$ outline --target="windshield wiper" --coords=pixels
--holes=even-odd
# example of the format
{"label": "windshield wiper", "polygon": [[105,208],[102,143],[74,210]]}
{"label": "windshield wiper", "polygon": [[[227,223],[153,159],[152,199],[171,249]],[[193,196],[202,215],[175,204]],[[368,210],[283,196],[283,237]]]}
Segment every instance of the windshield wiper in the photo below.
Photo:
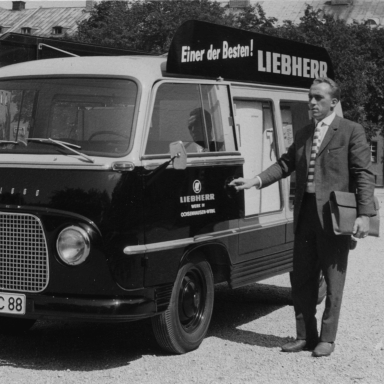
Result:
{"label": "windshield wiper", "polygon": [[71,143],[61,141],[52,139],[50,138],[27,138],[26,141],[37,142],[47,144],[51,144],[60,146],[61,147],[65,148],[71,152],[76,154],[80,156],[88,161],[94,164],[94,160],[88,156],[80,152],[75,150],[74,148],[79,149],[82,147]]}
{"label": "windshield wiper", "polygon": [[19,144],[19,142],[17,141],[4,140],[0,140],[0,144]]}

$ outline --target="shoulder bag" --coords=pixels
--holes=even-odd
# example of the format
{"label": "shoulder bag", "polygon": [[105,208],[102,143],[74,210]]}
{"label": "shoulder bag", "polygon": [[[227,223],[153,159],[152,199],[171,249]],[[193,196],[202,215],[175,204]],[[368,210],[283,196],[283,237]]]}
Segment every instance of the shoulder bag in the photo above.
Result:
{"label": "shoulder bag", "polygon": [[[334,233],[338,235],[352,235],[354,223],[357,216],[357,207],[356,194],[347,192],[333,191],[330,196],[330,206]],[[374,195],[374,208],[376,212],[376,216],[370,217],[370,229],[368,235],[378,237],[379,235],[380,218],[379,211],[379,200]]]}

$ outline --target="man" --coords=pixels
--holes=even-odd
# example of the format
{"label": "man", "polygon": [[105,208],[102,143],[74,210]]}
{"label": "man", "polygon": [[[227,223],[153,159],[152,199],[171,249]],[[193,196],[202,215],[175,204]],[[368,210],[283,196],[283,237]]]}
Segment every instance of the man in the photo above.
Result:
{"label": "man", "polygon": [[[211,116],[209,112],[200,108],[195,108],[190,114],[188,121],[188,127],[191,137],[192,135],[193,142],[186,144],[185,146],[187,153],[199,153],[204,152],[215,151],[215,145],[212,139],[212,123]],[[203,129],[206,125],[207,130]],[[209,148],[207,147],[207,143],[209,143]]]}
{"label": "man", "polygon": [[[357,191],[357,204],[358,216],[354,224],[354,235],[357,239],[366,237],[369,230],[369,216],[374,215],[373,203],[374,181],[370,160],[370,149],[367,143],[363,126],[337,116],[334,110],[340,98],[340,90],[335,82],[327,78],[319,78],[314,80],[309,92],[309,107],[316,124],[307,126],[296,133],[294,142],[278,161],[253,179],[238,178],[231,183],[238,191],[253,187],[264,188],[296,171],[296,189],[294,209],[294,222],[295,236],[293,262],[293,270],[290,274],[296,323],[297,339],[282,346],[282,352],[298,352],[302,350],[313,350],[312,356],[318,357],[331,355],[334,349],[342,297],[345,280],[351,236],[334,235],[329,206],[329,199],[331,191]],[[319,339],[315,314],[318,294],[318,279],[321,270],[327,283],[327,292],[325,308],[322,320],[320,337]]]}

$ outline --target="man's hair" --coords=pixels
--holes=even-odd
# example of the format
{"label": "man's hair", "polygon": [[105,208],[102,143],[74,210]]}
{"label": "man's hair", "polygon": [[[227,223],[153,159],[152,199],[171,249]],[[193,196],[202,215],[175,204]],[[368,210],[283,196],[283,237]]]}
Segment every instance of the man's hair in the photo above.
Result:
{"label": "man's hair", "polygon": [[341,93],[341,89],[340,88],[335,81],[327,77],[319,77],[315,79],[314,79],[313,83],[314,85],[317,84],[325,83],[329,85],[331,89],[331,94],[332,98],[337,98],[335,99],[340,100]]}
{"label": "man's hair", "polygon": [[199,107],[197,108],[196,108],[190,112],[190,118],[191,116],[195,116],[198,117],[203,123],[203,117],[202,113],[204,112],[204,118],[208,129],[211,129],[212,127],[212,121],[211,114],[206,110],[200,107]]}

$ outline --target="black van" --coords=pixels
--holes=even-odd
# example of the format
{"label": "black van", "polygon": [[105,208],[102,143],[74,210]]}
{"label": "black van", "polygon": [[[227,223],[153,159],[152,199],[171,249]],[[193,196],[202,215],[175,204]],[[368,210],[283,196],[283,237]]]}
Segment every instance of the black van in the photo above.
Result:
{"label": "black van", "polygon": [[146,56],[61,58],[11,65],[0,69],[0,330],[17,332],[30,328],[37,319],[48,318],[108,321],[129,321],[151,317],[156,338],[162,347],[174,353],[184,353],[198,347],[207,333],[214,302],[214,284],[227,281],[233,289],[288,271],[292,269],[294,176],[263,190],[255,189],[236,194],[227,185],[235,176],[251,177],[275,162],[292,142],[294,131],[308,123],[307,91],[314,77],[333,74],[329,57],[325,49],[198,21],[188,21],[177,31],[167,58]]}

